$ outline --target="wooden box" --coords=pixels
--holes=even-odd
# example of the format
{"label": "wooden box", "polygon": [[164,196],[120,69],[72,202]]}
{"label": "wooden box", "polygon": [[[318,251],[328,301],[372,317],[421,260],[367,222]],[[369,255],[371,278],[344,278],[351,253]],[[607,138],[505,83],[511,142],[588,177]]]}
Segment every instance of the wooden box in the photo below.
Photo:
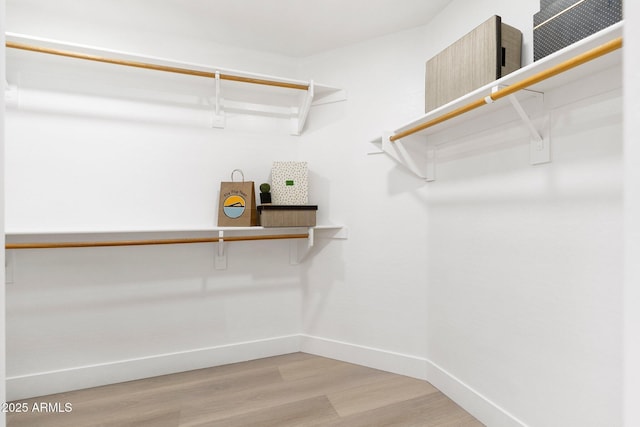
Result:
{"label": "wooden box", "polygon": [[495,15],[438,54],[426,62],[425,93],[425,111],[428,112],[521,68],[522,33],[518,29],[504,24],[499,16]]}
{"label": "wooden box", "polygon": [[317,205],[262,205],[257,207],[260,220],[260,225],[264,227],[312,227],[316,225],[316,217]]}
{"label": "wooden box", "polygon": [[540,6],[541,10],[535,14],[533,20],[534,27],[533,31],[534,41],[534,61],[542,58],[622,20],[623,14],[622,0],[559,0],[553,1],[541,0]]}

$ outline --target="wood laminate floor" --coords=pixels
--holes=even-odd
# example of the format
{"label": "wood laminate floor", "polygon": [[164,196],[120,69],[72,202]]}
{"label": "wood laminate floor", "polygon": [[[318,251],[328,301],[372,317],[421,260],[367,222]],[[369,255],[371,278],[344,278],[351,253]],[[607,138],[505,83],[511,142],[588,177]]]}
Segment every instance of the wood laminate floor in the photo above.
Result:
{"label": "wood laminate floor", "polygon": [[226,427],[290,427],[319,426],[370,427],[407,426],[434,427],[438,426],[474,427],[483,425],[427,382],[378,370],[303,353],[293,353],[280,356],[99,387],[13,402],[15,410],[17,404],[29,410],[24,413],[11,412],[7,414],[7,427],[54,427],[201,427],[205,426]]}

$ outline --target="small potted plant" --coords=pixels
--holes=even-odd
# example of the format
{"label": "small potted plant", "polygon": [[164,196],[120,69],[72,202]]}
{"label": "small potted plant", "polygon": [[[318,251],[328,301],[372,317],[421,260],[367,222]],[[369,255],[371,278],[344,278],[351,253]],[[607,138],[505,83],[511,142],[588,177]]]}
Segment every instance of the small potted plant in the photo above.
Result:
{"label": "small potted plant", "polygon": [[267,183],[263,183],[259,186],[260,192],[260,198],[261,204],[271,204],[271,200],[270,185]]}

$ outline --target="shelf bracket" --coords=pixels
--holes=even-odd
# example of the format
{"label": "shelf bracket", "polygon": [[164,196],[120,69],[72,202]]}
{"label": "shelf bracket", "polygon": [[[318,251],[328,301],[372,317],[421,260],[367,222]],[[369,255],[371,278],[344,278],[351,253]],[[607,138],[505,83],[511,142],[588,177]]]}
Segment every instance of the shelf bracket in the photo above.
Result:
{"label": "shelf bracket", "polygon": [[304,261],[313,248],[315,247],[318,240],[323,239],[335,239],[344,240],[348,239],[348,227],[308,227],[308,239],[295,239],[290,241],[290,265],[297,265]]}
{"label": "shelf bracket", "polygon": [[315,94],[314,83],[312,79],[309,83],[308,89],[303,95],[300,106],[296,109],[294,109],[294,113],[295,117],[292,118],[291,129],[291,135],[299,135],[301,134],[307,119],[313,100]]}
{"label": "shelf bracket", "polygon": [[219,229],[218,234],[219,241],[216,243],[217,247],[217,252],[215,258],[215,270],[227,270],[227,256],[224,239],[224,231]]}
{"label": "shelf bracket", "polygon": [[[533,165],[548,163],[551,161],[550,156],[549,121],[549,115],[545,114],[540,117],[538,125],[534,124],[534,120],[529,116],[514,93],[507,96],[511,104],[522,121],[527,128],[531,137],[530,142],[530,164]],[[527,93],[536,97],[536,100],[541,110],[544,104],[544,96],[542,93],[524,89]],[[493,87],[494,92],[499,87]]]}
{"label": "shelf bracket", "polygon": [[425,147],[426,138],[418,134],[410,135],[392,143],[390,139],[394,132],[384,132],[382,136],[382,143],[381,147],[383,151],[412,172],[419,177],[427,181],[435,181],[436,152],[437,148],[432,145]]}
{"label": "shelf bracket", "polygon": [[5,102],[7,106],[11,106],[18,107],[18,89],[17,85],[12,85],[7,81],[5,81],[4,96]]}
{"label": "shelf bracket", "polygon": [[301,263],[306,257],[314,245],[315,241],[315,231],[313,227],[308,227],[308,239],[295,239],[290,242],[290,255],[289,260],[291,265],[296,265]]}
{"label": "shelf bracket", "polygon": [[[323,105],[345,101],[346,101],[348,96],[346,90],[342,89],[340,90],[336,89],[330,93],[317,96],[315,96],[319,94],[314,93],[314,98],[311,106],[316,106]],[[315,93],[315,87],[314,90]]]}
{"label": "shelf bracket", "polygon": [[212,127],[219,128],[224,128],[226,123],[225,122],[225,115],[222,109],[221,83],[220,72],[216,70],[215,75],[215,110],[213,114]]}
{"label": "shelf bracket", "polygon": [[6,250],[5,253],[5,284],[11,284],[14,282],[15,260],[15,255],[13,250]]}
{"label": "shelf bracket", "polygon": [[435,146],[431,146],[427,149],[426,170],[426,176],[425,178],[427,182],[431,182],[435,181],[436,177],[436,155],[437,151]]}

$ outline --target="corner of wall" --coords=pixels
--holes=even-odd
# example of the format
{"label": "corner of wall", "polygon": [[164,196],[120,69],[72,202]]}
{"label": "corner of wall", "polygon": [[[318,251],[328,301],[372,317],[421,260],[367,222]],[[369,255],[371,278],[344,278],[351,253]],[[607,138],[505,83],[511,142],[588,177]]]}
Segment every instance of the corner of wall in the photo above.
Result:
{"label": "corner of wall", "polygon": [[640,160],[640,149],[637,143],[640,126],[637,121],[640,116],[640,103],[637,96],[640,92],[640,61],[636,53],[640,45],[640,31],[637,26],[640,22],[640,3],[627,0],[624,5],[625,31],[624,49],[625,53],[624,76],[625,103],[624,142],[624,167],[625,171],[624,186],[625,209],[624,213],[625,231],[624,324],[624,348],[623,352],[624,364],[623,416],[624,426],[631,427],[640,425],[640,407],[637,403],[640,395],[640,343],[637,338],[640,331],[640,312],[638,308],[640,301],[640,268],[637,262],[640,253],[640,174],[637,165]]}
{"label": "corner of wall", "polygon": [[[0,175],[0,242],[2,246],[0,253],[0,278],[5,276],[4,228],[4,136],[5,132],[4,121],[4,109],[5,102],[4,98],[5,72],[5,0],[0,0],[0,83],[3,88],[3,94],[0,100],[0,164],[2,165]],[[4,313],[5,309],[5,295],[4,280],[2,280],[2,289],[0,292],[0,402],[6,402],[5,377],[5,317]],[[4,412],[0,417],[0,427],[4,427],[6,422]]]}

